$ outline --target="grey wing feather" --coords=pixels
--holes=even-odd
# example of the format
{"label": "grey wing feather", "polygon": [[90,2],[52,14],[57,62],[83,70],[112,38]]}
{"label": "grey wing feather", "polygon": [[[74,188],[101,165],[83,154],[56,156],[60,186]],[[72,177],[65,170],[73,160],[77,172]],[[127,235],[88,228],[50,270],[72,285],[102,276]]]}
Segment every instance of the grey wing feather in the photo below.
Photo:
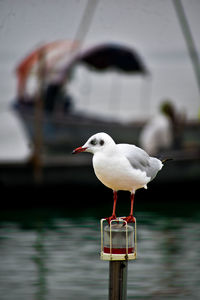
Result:
{"label": "grey wing feather", "polygon": [[117,146],[119,150],[122,154],[126,156],[133,168],[138,169],[145,172],[147,176],[151,178],[151,180],[155,177],[158,172],[162,167],[162,163],[159,159],[152,157],[151,157],[142,149],[134,145],[126,144],[118,144]]}

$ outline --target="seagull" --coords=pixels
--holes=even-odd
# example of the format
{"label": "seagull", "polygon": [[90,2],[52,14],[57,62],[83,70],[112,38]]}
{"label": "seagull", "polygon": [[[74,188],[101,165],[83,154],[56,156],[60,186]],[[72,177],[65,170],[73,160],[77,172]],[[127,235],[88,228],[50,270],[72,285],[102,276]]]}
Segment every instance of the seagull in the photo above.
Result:
{"label": "seagull", "polygon": [[93,165],[94,171],[97,177],[104,185],[113,190],[113,211],[111,217],[106,218],[110,225],[111,220],[116,220],[116,214],[117,192],[120,190],[129,191],[131,196],[131,204],[130,215],[124,218],[127,223],[134,223],[135,219],[133,216],[133,210],[134,198],[136,190],[143,188],[147,189],[147,184],[155,178],[158,172],[162,169],[163,165],[162,161],[154,157],[150,157],[143,149],[131,144],[117,144],[107,133],[101,132],[90,137],[84,145],[73,150],[73,155],[82,152],[89,152],[93,154]]}

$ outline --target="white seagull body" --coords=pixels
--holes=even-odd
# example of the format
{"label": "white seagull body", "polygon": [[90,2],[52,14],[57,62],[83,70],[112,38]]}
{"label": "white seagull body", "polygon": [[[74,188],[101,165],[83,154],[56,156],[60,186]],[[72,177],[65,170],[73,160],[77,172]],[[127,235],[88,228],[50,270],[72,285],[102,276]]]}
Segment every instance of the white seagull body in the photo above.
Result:
{"label": "white seagull body", "polygon": [[[89,152],[93,154],[93,163],[94,171],[98,179],[106,186],[110,188],[115,192],[122,190],[126,190],[131,192],[131,195],[134,195],[135,191],[140,188],[147,188],[147,184],[157,175],[158,171],[162,168],[163,164],[159,159],[149,156],[145,151],[138,147],[134,145],[126,144],[116,144],[112,138],[108,134],[101,132],[103,133],[98,133],[89,138],[87,142],[81,147],[75,149],[73,153],[85,152]],[[116,205],[116,194],[116,192],[114,197],[114,201]],[[114,213],[111,218],[115,217],[115,211],[113,208]]]}
{"label": "white seagull body", "polygon": [[143,187],[147,189],[147,183],[151,181],[156,175],[158,171],[162,168],[162,164],[160,160],[148,156],[146,152],[139,148],[133,145],[125,144],[115,144],[115,147],[114,147],[108,151],[96,152],[93,157],[93,165],[95,173],[97,177],[103,184],[112,189],[116,191],[121,190],[127,190],[134,193],[138,189]]}

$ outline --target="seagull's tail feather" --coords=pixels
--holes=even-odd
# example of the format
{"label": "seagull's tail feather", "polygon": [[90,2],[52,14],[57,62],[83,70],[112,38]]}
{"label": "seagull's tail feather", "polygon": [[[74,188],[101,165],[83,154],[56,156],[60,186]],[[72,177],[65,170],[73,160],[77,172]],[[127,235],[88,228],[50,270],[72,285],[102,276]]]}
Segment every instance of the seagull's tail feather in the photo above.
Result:
{"label": "seagull's tail feather", "polygon": [[160,161],[164,164],[169,161],[173,160],[173,158],[167,158]]}

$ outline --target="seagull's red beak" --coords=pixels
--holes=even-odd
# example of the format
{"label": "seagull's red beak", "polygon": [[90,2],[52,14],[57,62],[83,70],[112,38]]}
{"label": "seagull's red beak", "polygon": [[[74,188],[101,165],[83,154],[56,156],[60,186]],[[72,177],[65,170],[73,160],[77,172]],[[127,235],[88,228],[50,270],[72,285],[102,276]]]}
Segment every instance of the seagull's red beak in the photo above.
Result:
{"label": "seagull's red beak", "polygon": [[75,149],[72,151],[72,154],[76,154],[82,152],[83,152],[88,148],[86,147],[79,147]]}

